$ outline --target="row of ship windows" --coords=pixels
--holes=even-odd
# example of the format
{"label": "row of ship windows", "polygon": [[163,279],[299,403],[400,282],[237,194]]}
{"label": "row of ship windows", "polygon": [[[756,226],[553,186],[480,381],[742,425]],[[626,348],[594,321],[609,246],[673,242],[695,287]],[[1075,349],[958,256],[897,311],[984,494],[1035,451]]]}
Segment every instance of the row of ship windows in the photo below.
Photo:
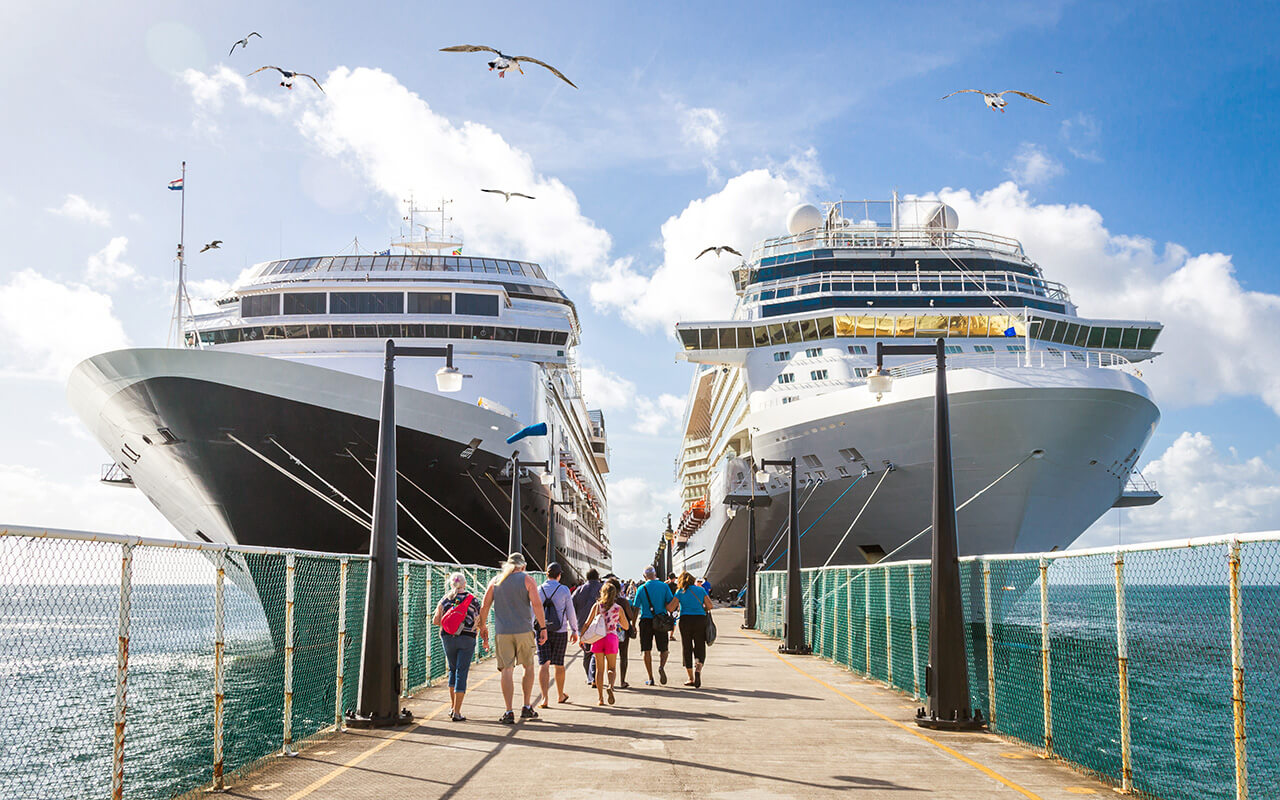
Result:
{"label": "row of ship windows", "polygon": [[546,279],[539,266],[532,263],[495,259],[430,255],[385,255],[381,256],[352,256],[318,257],[269,262],[258,275],[265,276],[306,272],[372,271],[459,271],[522,275],[533,278]]}
{"label": "row of ship windows", "polygon": [[495,317],[499,315],[499,295],[439,292],[294,292],[292,293],[249,296],[241,299],[241,317],[246,318],[287,315],[357,314],[402,314],[407,312],[411,314],[453,314]]}
{"label": "row of ship windows", "polygon": [[[812,342],[839,337],[866,338],[915,337],[919,338],[1024,336],[1026,323],[1021,315],[931,315],[879,316],[841,315],[742,327],[682,328],[677,330],[685,350],[740,349]],[[1036,339],[1082,347],[1139,350],[1151,350],[1160,332],[1159,327],[1115,326],[1093,326],[1060,320],[1033,318],[1031,336]]]}
{"label": "row of ship windows", "polygon": [[[810,370],[810,381],[828,380],[828,370],[824,369]],[[777,380],[778,384],[787,384],[796,382],[794,373],[784,372],[778,375]],[[988,354],[996,352],[993,345],[974,345],[974,352],[982,354]],[[871,367],[854,367],[853,371],[857,378],[867,378],[871,371]],[[958,354],[963,352],[963,347],[956,345],[948,345],[944,347],[947,354]],[[857,346],[849,346],[848,350],[850,354],[868,354],[865,346]],[[1025,346],[1021,344],[1006,345],[1006,350],[1010,352],[1025,352]],[[785,361],[790,355],[789,351],[780,351],[774,354],[774,361]],[[1060,353],[1050,348],[1056,356]],[[821,355],[821,348],[817,348],[818,354]],[[813,351],[807,349],[806,354]]]}
{"label": "row of ship windows", "polygon": [[[256,326],[199,331],[200,343],[213,345],[279,339],[329,339],[342,338],[373,339],[399,338],[412,339],[424,338],[470,340],[488,340],[560,346],[567,344],[569,334],[565,331],[473,325],[397,324],[359,325],[309,325]],[[186,332],[186,341],[189,347],[195,344],[195,332]]]}

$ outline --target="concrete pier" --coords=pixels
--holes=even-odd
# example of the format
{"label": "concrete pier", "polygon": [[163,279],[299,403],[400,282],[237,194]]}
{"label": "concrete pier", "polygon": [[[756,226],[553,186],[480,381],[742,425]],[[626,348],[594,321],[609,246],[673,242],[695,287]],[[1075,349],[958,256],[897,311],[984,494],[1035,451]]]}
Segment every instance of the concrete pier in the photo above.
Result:
{"label": "concrete pier", "polygon": [[616,693],[616,705],[600,707],[577,662],[570,666],[567,688],[571,703],[540,711],[541,719],[504,726],[496,722],[504,707],[493,661],[473,665],[465,710],[469,721],[453,724],[447,716],[447,687],[433,687],[407,702],[419,721],[408,728],[343,733],[305,748],[297,758],[281,760],[236,781],[226,792],[230,797],[281,800],[332,798],[622,798],[694,796],[701,798],[861,797],[866,798],[1069,798],[1112,795],[1111,788],[1024,747],[988,734],[948,734],[918,729],[911,721],[915,706],[909,698],[813,657],[780,656],[776,640],[738,629],[740,612],[717,610],[720,639],[710,650],[702,689],[686,689],[675,642],[666,686],[643,687],[645,674],[635,641],[628,679],[633,688]]}

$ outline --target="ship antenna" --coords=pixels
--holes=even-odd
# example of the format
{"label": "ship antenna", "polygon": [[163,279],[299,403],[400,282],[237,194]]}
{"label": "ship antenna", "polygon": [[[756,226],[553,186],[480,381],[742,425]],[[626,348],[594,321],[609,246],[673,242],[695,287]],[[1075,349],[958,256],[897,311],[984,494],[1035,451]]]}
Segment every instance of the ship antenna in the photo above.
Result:
{"label": "ship antenna", "polygon": [[[181,346],[184,334],[183,323],[186,318],[183,313],[184,302],[193,319],[194,314],[186,288],[185,255],[185,182],[186,165],[184,159],[181,163],[181,175],[179,183],[179,190],[181,194],[180,207],[180,239],[177,250],[178,276],[173,316],[172,315],[168,340],[175,346]],[[195,346],[199,347],[199,338],[197,334]]]}

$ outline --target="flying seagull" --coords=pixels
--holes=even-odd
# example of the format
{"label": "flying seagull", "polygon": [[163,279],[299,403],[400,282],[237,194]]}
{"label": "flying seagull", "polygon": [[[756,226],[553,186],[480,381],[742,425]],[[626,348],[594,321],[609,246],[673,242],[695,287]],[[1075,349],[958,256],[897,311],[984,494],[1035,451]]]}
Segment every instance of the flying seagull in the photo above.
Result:
{"label": "flying seagull", "polygon": [[708,252],[714,252],[718,258],[723,252],[728,252],[741,257],[741,253],[730,246],[726,245],[709,247],[698,254],[695,258],[700,258]]}
{"label": "flying seagull", "polygon": [[292,90],[294,80],[299,77],[304,77],[312,80],[319,89],[324,92],[323,88],[319,82],[312,76],[308,74],[294,71],[285,70],[277,66],[272,66],[268,65],[262,67],[250,73],[246,77],[253,75],[265,70],[273,69],[279,72],[283,78],[279,85]]}
{"label": "flying seagull", "polygon": [[214,240],[209,243],[204,245],[199,252],[202,253],[211,249],[220,249],[220,245],[222,244],[222,240]]}
{"label": "flying seagull", "polygon": [[526,62],[543,66],[559,78],[576,89],[578,87],[556,68],[538,59],[525,56],[509,56],[491,47],[472,45],[458,45],[440,49],[444,52],[478,52],[482,51],[495,53],[497,57],[487,62],[490,71],[498,70],[499,77],[505,77],[505,72],[514,67],[523,75],[524,74],[519,62]]}
{"label": "flying seagull", "polygon": [[251,32],[244,38],[235,42],[229,52],[229,55],[233,54],[237,46],[246,48],[250,38],[255,36],[259,38],[262,38],[260,34],[256,32]]}
{"label": "flying seagull", "polygon": [[530,199],[535,199],[533,196],[518,192],[493,189],[483,189],[480,191],[484,192],[500,194],[504,196],[507,203],[512,197],[516,197]]}
{"label": "flying seagull", "polygon": [[1016,90],[1007,90],[997,93],[991,93],[976,89],[966,89],[953,92],[939,99],[946,99],[956,94],[965,93],[978,93],[982,95],[985,103],[990,108],[1004,113],[1007,102],[1002,95],[1011,93],[1042,104],[1050,105],[1047,101],[1027,92]]}

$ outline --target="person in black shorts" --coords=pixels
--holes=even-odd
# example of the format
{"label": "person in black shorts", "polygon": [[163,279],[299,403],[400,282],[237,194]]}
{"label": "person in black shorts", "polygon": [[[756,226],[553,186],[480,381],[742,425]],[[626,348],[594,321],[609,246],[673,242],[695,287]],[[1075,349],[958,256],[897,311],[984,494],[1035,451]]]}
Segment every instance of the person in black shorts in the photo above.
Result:
{"label": "person in black shorts", "polygon": [[538,661],[540,665],[540,685],[542,692],[542,708],[548,708],[551,682],[551,667],[554,671],[559,703],[566,703],[569,697],[565,692],[565,657],[568,644],[578,640],[579,625],[570,590],[560,582],[562,567],[554,562],[547,567],[547,580],[539,587],[538,596],[544,608],[552,607],[560,625],[548,632],[546,641],[538,646]]}
{"label": "person in black shorts", "polygon": [[651,652],[655,645],[659,652],[659,681],[665,685],[667,681],[665,667],[668,658],[669,636],[666,632],[656,633],[653,627],[653,616],[672,612],[678,604],[673,593],[665,582],[658,580],[656,571],[652,566],[646,568],[644,573],[645,581],[637,590],[633,604],[639,613],[640,644],[647,675],[646,685],[654,685],[654,678]]}

